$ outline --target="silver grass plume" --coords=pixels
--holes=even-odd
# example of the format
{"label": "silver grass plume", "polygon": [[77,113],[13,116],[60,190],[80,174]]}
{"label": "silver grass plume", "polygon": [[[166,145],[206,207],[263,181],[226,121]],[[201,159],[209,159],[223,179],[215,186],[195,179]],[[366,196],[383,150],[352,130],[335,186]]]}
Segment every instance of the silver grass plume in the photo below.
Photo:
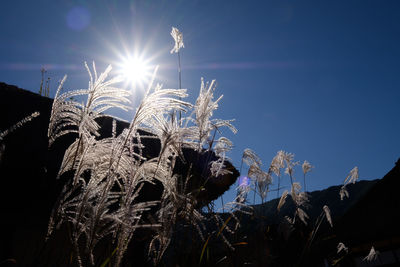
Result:
{"label": "silver grass plume", "polygon": [[269,186],[272,182],[271,176],[266,172],[265,173],[257,163],[253,162],[248,171],[248,177],[252,179],[253,183],[255,186],[255,192],[257,192],[260,196],[263,204],[264,200],[267,196],[267,194]]}
{"label": "silver grass plume", "polygon": [[270,174],[266,172],[262,171],[258,177],[257,175],[257,181],[256,179],[257,185],[257,189],[261,198],[263,204],[267,196],[267,195],[269,191],[269,187],[272,183],[272,178]]}
{"label": "silver grass plume", "polygon": [[237,212],[242,213],[248,215],[253,215],[254,209],[252,206],[245,204],[239,201],[238,198],[240,196],[237,196],[235,200],[231,202],[226,203],[224,207],[226,209],[231,210],[231,212]]}
{"label": "silver grass plume", "polygon": [[349,173],[344,182],[344,184],[348,184],[353,183],[354,185],[356,181],[357,181],[359,177],[358,171],[358,167],[354,167]]}
{"label": "silver grass plume", "polygon": [[293,219],[294,221],[296,217],[296,214],[304,224],[307,225],[307,219],[309,218],[305,211],[302,209],[298,207],[295,212],[295,215]]}
{"label": "silver grass plume", "polygon": [[306,174],[311,171],[314,166],[313,166],[306,160],[305,160],[302,165],[303,174],[304,182],[304,191],[306,191]]}
{"label": "silver grass plume", "polygon": [[305,160],[302,165],[302,169],[304,174],[305,174],[311,171],[314,166],[313,166],[306,160]]}
{"label": "silver grass plume", "polygon": [[308,219],[309,218],[305,211],[300,207],[307,207],[309,202],[308,195],[304,192],[300,192],[301,188],[300,184],[296,182],[294,182],[293,184],[292,182],[291,192],[291,196],[296,206],[296,209],[293,220],[294,221],[296,217],[296,215],[307,225],[306,219]]}
{"label": "silver grass plume", "polygon": [[348,248],[343,244],[345,243],[339,242],[337,246],[337,251],[338,255],[341,251],[345,251],[343,252],[348,253]]}
{"label": "silver grass plume", "polygon": [[5,145],[3,142],[4,138],[8,135],[24,125],[25,124],[30,121],[34,118],[39,116],[41,114],[38,112],[34,112],[30,115],[29,115],[7,129],[1,132],[0,133],[0,163],[2,160],[3,154],[5,150]]}
{"label": "silver grass plume", "polygon": [[270,186],[272,182],[272,178],[269,172],[262,171],[261,165],[262,167],[262,162],[258,155],[252,150],[247,148],[243,151],[242,161],[246,163],[249,167],[247,176],[252,179],[252,184],[255,186],[254,191],[259,194],[263,203],[267,196],[268,191]]}
{"label": "silver grass plume", "polygon": [[324,204],[323,209],[325,213],[325,216],[327,220],[331,226],[332,228],[333,226],[333,224],[330,211],[329,207],[326,204],[325,206]]}
{"label": "silver grass plume", "polygon": [[216,160],[211,162],[211,168],[210,170],[213,176],[217,177],[218,176],[232,173],[232,172],[225,169],[225,160],[229,158],[226,157],[226,152],[230,151],[232,149],[233,145],[231,141],[227,138],[225,137],[221,137],[215,142],[214,151],[217,157],[220,157]]}
{"label": "silver grass plume", "polygon": [[340,189],[339,193],[340,197],[340,198],[342,201],[345,197],[349,198],[349,192],[348,192],[346,187],[344,184]]}
{"label": "silver grass plume", "polygon": [[[173,27],[172,28],[171,33],[170,33],[174,40],[174,47],[170,52],[171,54],[175,52],[178,56],[178,76],[179,88],[177,89],[181,89],[182,87],[182,80],[181,75],[182,77],[181,66],[181,62],[180,49],[184,47],[183,39],[183,35],[177,28]],[[171,114],[172,119],[176,120],[176,111],[175,111]],[[179,111],[179,116],[180,126],[181,124],[182,111]]]}
{"label": "silver grass plume", "polygon": [[[88,136],[93,134],[97,136],[99,127],[95,119],[106,116],[108,116],[103,113],[112,108],[119,108],[126,111],[128,110],[130,101],[127,97],[131,94],[129,91],[115,87],[114,84],[121,82],[123,79],[119,76],[106,80],[112,68],[110,64],[105,71],[98,76],[94,62],[93,63],[93,75],[90,69],[85,61],[85,66],[88,72],[90,79],[88,89],[82,89],[60,93],[66,80],[67,76],[65,74],[58,87],[53,103],[48,131],[49,142],[49,146],[60,136],[70,133],[76,133],[80,136],[84,135]],[[72,99],[78,96],[87,96],[86,103],[84,104]]]}
{"label": "silver grass plume", "polygon": [[278,151],[276,155],[272,160],[271,164],[270,165],[270,171],[271,171],[277,175],[279,178],[280,174],[281,176],[280,169],[284,168],[284,158],[285,152],[281,150],[279,151]]}
{"label": "silver grass plume", "polygon": [[301,200],[297,199],[300,197],[300,191],[301,187],[300,183],[296,182],[294,182],[293,184],[292,182],[291,189],[291,196],[296,205],[300,203],[298,202]]}
{"label": "silver grass plume", "polygon": [[243,153],[242,160],[249,166],[253,165],[254,163],[259,166],[263,165],[262,164],[262,162],[258,155],[252,150],[248,148],[246,148]]}
{"label": "silver grass plume", "polygon": [[277,197],[279,197],[280,186],[281,174],[281,169],[285,167],[284,166],[286,152],[285,152],[281,150],[277,152],[276,156],[272,159],[269,169],[269,173],[275,173],[275,174],[278,178],[278,184],[277,193]]}
{"label": "silver grass plume", "polygon": [[[125,144],[134,136],[139,127],[144,127],[153,133],[161,135],[161,133],[165,132],[165,125],[162,120],[157,120],[175,110],[186,112],[186,108],[192,107],[190,106],[192,105],[176,98],[184,98],[187,96],[186,89],[162,89],[162,85],[158,84],[154,87],[153,86],[154,81],[158,68],[157,66],[154,71],[153,75],[143,98],[137,109],[128,129]],[[158,119],[154,119],[156,115]]]}
{"label": "silver grass plume", "polygon": [[231,174],[232,172],[226,169],[225,162],[225,158],[220,158],[214,161],[211,161],[210,166],[211,164],[210,171],[212,175],[212,176],[219,177],[217,176],[222,175]]}
{"label": "silver grass plume", "polygon": [[309,196],[306,192],[302,191],[304,192],[299,192],[296,199],[297,203],[297,205],[305,207],[309,207]]}
{"label": "silver grass plume", "polygon": [[[279,197],[280,184],[281,174],[281,169],[285,167],[285,173],[290,177],[291,187],[290,194],[293,201],[296,207],[293,219],[293,224],[297,216],[305,224],[307,224],[308,215],[306,213],[303,208],[307,208],[309,205],[309,199],[308,194],[304,191],[300,193],[301,187],[300,183],[294,181],[294,169],[296,165],[300,165],[298,161],[294,161],[294,154],[290,153],[280,150],[273,159],[270,166],[268,173],[275,173],[278,177],[278,185],[277,192]],[[289,193],[286,189],[280,198],[277,209],[279,211],[284,204]],[[304,173],[310,171],[311,167],[306,160],[302,167]]]}
{"label": "silver grass plume", "polygon": [[216,145],[214,147],[214,151],[216,155],[221,157],[225,157],[225,153],[231,151],[233,147],[233,143],[227,138],[225,137],[221,137],[216,141]]}
{"label": "silver grass plume", "polygon": [[[86,241],[85,252],[90,262],[94,264],[93,251],[98,241],[113,233],[119,245],[119,250],[115,259],[118,264],[125,250],[134,230],[143,225],[138,225],[142,212],[154,203],[148,202],[135,204],[134,200],[141,188],[140,184],[147,179],[148,175],[141,175],[146,164],[139,165],[135,159],[142,160],[141,155],[137,155],[133,152],[132,145],[126,146],[129,135],[128,130],[124,130],[121,135],[115,137],[115,122],[113,126],[113,137],[96,141],[98,126],[95,119],[104,116],[103,112],[113,107],[117,107],[127,110],[128,92],[111,86],[118,81],[116,78],[106,81],[107,75],[111,70],[111,66],[98,77],[94,66],[94,79],[86,64],[90,76],[89,89],[81,90],[59,94],[66,77],[61,82],[57,92],[53,107],[49,129],[49,138],[54,141],[58,137],[69,132],[75,132],[79,134],[79,138],[67,149],[59,174],[71,169],[74,170],[72,181],[64,187],[63,192],[52,213],[49,224],[48,235],[52,233],[53,229],[65,222],[71,224],[71,238],[78,264],[82,265],[82,252],[78,241],[84,235]],[[71,96],[83,95],[87,94],[87,104],[82,104],[69,100]],[[117,202],[121,202],[121,207],[116,210],[108,208]],[[114,187],[120,188],[121,192],[111,192]],[[90,173],[90,177],[84,177],[84,173]]]}
{"label": "silver grass plume", "polygon": [[285,152],[284,159],[286,163],[285,174],[289,175],[291,179],[291,183],[293,183],[294,167],[297,165],[299,165],[299,163],[298,161],[294,162],[293,160],[294,158],[294,154],[290,153],[286,153]]}
{"label": "silver grass plume", "polygon": [[349,194],[347,190],[346,186],[351,183],[355,184],[355,183],[358,179],[359,178],[358,167],[354,167],[349,173],[346,177],[342,186],[339,193],[340,195],[341,200],[342,200],[346,197],[349,197]]}
{"label": "silver grass plume", "polygon": [[[137,165],[127,150],[123,154],[117,166],[115,160],[115,155],[122,142],[121,137],[108,138],[97,141],[93,139],[82,142],[86,145],[81,158],[78,160],[74,177],[75,185],[66,190],[58,209],[52,217],[51,222],[61,218],[61,222],[70,222],[72,226],[72,240],[78,262],[82,261],[78,241],[81,236],[85,236],[86,243],[85,254],[89,256],[90,261],[94,263],[93,251],[99,240],[108,235],[114,234],[119,246],[119,251],[115,260],[119,261],[126,248],[124,244],[129,241],[137,227],[144,227],[139,224],[141,213],[154,204],[153,202],[138,203],[134,202],[141,188],[140,184],[147,179],[147,175],[142,171],[147,164]],[[118,201],[121,208],[112,211],[109,207]],[[85,170],[91,171],[89,181],[82,176]],[[121,192],[114,192],[110,190],[116,185],[121,188]],[[52,225],[48,227],[51,234]],[[118,176],[122,180],[117,180]]]}
{"label": "silver grass plume", "polygon": [[[180,156],[182,155],[182,149],[184,146],[189,147],[195,146],[188,139],[192,138],[192,133],[189,128],[184,127],[180,127],[180,123],[172,118],[168,115],[160,113],[161,114],[155,114],[148,119],[145,123],[149,127],[147,130],[152,133],[156,135],[160,141],[161,145],[161,149],[159,157],[161,158],[165,156],[167,157],[172,154]],[[184,104],[188,107],[190,107],[189,104]]]}
{"label": "silver grass plume", "polygon": [[9,128],[1,132],[0,133],[0,144],[6,136],[21,127],[28,122],[37,117],[40,115],[40,112],[33,112],[33,113],[27,116],[13,125]]}
{"label": "silver grass plume", "polygon": [[369,262],[374,261],[378,258],[379,254],[379,252],[375,250],[376,249],[372,246],[369,253],[366,257],[363,258],[363,261],[367,261]]}
{"label": "silver grass plume", "polygon": [[149,254],[153,259],[154,263],[158,264],[167,248],[171,240],[174,227],[178,220],[183,220],[194,226],[198,229],[201,229],[200,222],[204,217],[194,208],[196,203],[193,197],[189,194],[181,193],[178,189],[178,178],[176,175],[172,175],[172,167],[164,160],[156,162],[152,169],[155,170],[154,176],[157,180],[161,181],[164,187],[164,191],[161,200],[161,207],[156,214],[160,223],[161,227],[156,229],[157,234],[155,235],[150,243],[149,250]]}
{"label": "silver grass plume", "polygon": [[170,33],[173,38],[175,42],[174,44],[174,48],[170,51],[171,55],[173,53],[178,53],[181,48],[184,48],[183,38],[183,34],[177,29],[178,28],[172,27],[171,33]]}
{"label": "silver grass plume", "polygon": [[288,190],[285,190],[282,194],[277,207],[277,210],[280,211],[281,207],[285,204],[287,196],[288,196]]}
{"label": "silver grass plume", "polygon": [[212,130],[216,130],[222,127],[228,127],[233,133],[237,132],[236,128],[231,124],[232,120],[221,120],[217,119],[211,120],[213,113],[218,107],[218,102],[223,98],[222,94],[217,100],[213,101],[214,96],[213,94],[216,88],[216,81],[214,80],[210,83],[205,83],[202,77],[200,91],[194,107],[194,113],[195,117],[194,120],[195,126],[193,130],[198,134],[196,139],[198,142],[197,150],[201,151],[204,146],[208,141]]}
{"label": "silver grass plume", "polygon": [[[235,201],[237,203],[241,203],[243,204],[245,202],[247,194],[250,192],[251,188],[250,186],[242,184],[240,184],[236,189],[237,193],[238,191]],[[229,205],[231,204],[227,203],[228,206],[231,206]]]}
{"label": "silver grass plume", "polygon": [[[321,213],[316,220],[314,228],[311,233],[311,237],[309,239],[307,243],[306,248],[310,248],[310,247],[312,243],[315,238],[318,231],[324,218],[325,217],[331,226],[332,228],[333,226],[333,225],[331,217],[330,210],[328,206],[324,205],[323,209]],[[339,252],[339,248],[343,249],[346,247],[342,244],[344,243],[339,243],[338,248],[338,254]]]}
{"label": "silver grass plume", "polygon": [[114,118],[113,118],[112,123],[112,137],[115,138],[116,136],[116,127],[117,127],[116,123],[116,119]]}

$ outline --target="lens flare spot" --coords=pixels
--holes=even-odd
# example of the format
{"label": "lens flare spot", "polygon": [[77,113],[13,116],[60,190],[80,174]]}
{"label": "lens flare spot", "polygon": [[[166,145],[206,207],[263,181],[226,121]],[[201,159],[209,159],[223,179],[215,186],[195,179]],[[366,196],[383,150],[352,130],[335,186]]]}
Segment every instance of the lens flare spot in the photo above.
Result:
{"label": "lens flare spot", "polygon": [[248,177],[244,176],[240,176],[239,179],[239,186],[241,187],[245,187],[249,185],[250,183],[250,179]]}

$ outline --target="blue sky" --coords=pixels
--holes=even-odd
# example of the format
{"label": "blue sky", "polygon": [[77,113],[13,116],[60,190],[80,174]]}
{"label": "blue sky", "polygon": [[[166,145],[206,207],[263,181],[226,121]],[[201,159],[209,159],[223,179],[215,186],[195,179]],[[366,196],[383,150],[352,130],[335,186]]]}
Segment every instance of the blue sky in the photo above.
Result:
{"label": "blue sky", "polygon": [[[396,1],[213,1],[82,1],[3,0],[0,5],[3,12],[0,18],[0,81],[37,92],[40,82],[40,68],[45,65],[52,80],[51,95],[55,92],[57,80],[68,73],[67,88],[74,89],[86,87],[88,78],[83,66],[84,61],[96,61],[99,71],[109,64],[118,65],[127,51],[142,53],[151,65],[160,65],[159,80],[167,87],[177,88],[177,58],[169,53],[174,44],[170,34],[172,25],[183,31],[185,47],[182,51],[182,87],[188,89],[191,101],[197,96],[201,78],[218,80],[217,95],[225,95],[215,117],[234,120],[239,132],[235,135],[224,132],[234,143],[235,147],[230,156],[235,166],[239,167],[243,149],[250,148],[257,152],[267,168],[274,155],[281,149],[295,154],[295,159],[301,161],[307,160],[315,167],[308,177],[308,189],[317,190],[341,183],[353,166],[359,166],[361,180],[380,178],[389,171],[400,156],[400,74],[400,2]],[[302,182],[302,174],[299,168],[295,177]],[[234,197],[232,191],[225,197],[225,202]]]}

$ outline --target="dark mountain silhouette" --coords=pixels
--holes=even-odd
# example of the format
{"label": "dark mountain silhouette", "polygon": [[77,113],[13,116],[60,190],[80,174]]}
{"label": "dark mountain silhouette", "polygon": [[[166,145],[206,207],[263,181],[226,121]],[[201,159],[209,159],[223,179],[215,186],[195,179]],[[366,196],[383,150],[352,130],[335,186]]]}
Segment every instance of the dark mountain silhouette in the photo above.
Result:
{"label": "dark mountain silhouette", "polygon": [[350,248],[350,252],[344,259],[342,265],[352,266],[355,263],[359,265],[363,258],[367,255],[372,246],[381,253],[380,254],[374,266],[384,265],[385,266],[400,266],[400,200],[399,196],[400,180],[400,158],[396,163],[394,168],[390,171],[372,187],[353,205],[348,210],[339,220],[335,228],[335,242],[342,242]]}
{"label": "dark mountain silhouette", "polygon": [[[298,218],[294,226],[290,226],[284,218],[286,216],[293,217],[295,206],[289,195],[285,204],[278,213],[277,209],[279,199],[275,199],[263,204],[253,206],[254,214],[250,216],[237,214],[240,219],[241,226],[236,234],[233,243],[235,247],[235,251],[228,250],[222,241],[216,240],[209,247],[210,254],[208,264],[212,265],[223,259],[217,266],[361,266],[400,266],[400,235],[399,222],[400,200],[397,194],[400,181],[400,159],[393,169],[386,174],[383,178],[370,181],[361,181],[348,185],[349,198],[340,201],[339,193],[341,186],[332,186],[326,189],[309,193],[310,199],[310,206],[305,210],[310,217],[306,226]],[[326,219],[322,219],[320,226],[311,242],[311,236],[316,227],[318,217],[322,214],[324,204],[330,207],[333,223],[332,228]],[[367,256],[372,246],[381,253],[377,260],[370,263],[363,261],[363,257]],[[342,241],[348,248],[348,253],[337,253],[337,244]],[[225,213],[222,217],[226,220],[231,216]]]}
{"label": "dark mountain silhouette", "polygon": [[[349,192],[349,197],[342,200],[340,200],[339,193],[341,186],[332,186],[323,190],[319,190],[308,193],[309,197],[309,205],[304,209],[310,218],[309,221],[314,221],[321,213],[324,205],[326,205],[330,208],[332,217],[335,222],[339,218],[351,207],[379,181],[377,180],[368,181],[364,180],[353,184],[349,184],[347,188]],[[289,195],[286,202],[278,213],[277,208],[279,199],[274,199],[263,204],[253,206],[256,214],[265,218],[265,221],[269,224],[279,223],[286,216],[292,216],[295,208],[292,200]]]}

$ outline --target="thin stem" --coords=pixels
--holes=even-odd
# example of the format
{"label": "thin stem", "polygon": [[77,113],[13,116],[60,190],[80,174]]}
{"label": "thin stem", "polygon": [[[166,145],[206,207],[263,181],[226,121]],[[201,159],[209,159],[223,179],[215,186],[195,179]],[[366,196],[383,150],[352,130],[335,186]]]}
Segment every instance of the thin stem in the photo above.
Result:
{"label": "thin stem", "polygon": [[[178,70],[179,84],[179,88],[177,89],[182,89],[181,80],[181,66],[180,53],[178,50]],[[180,109],[179,114],[179,121],[181,127],[182,125],[181,119],[182,115],[182,111]],[[180,96],[179,99],[180,100],[182,100]]]}
{"label": "thin stem", "polygon": [[241,164],[239,174],[240,172],[240,176],[241,175],[243,163],[243,155],[242,157]]}
{"label": "thin stem", "polygon": [[324,212],[322,212],[317,219],[313,230],[312,230],[310,238],[307,241],[303,249],[298,262],[301,262],[305,254],[309,249],[310,248],[313,241],[319,229],[325,215],[324,216]]}
{"label": "thin stem", "polygon": [[293,178],[291,174],[289,174],[291,182],[292,187],[293,185]]}
{"label": "thin stem", "polygon": [[281,175],[279,175],[278,178],[278,183],[277,194],[277,198],[279,198],[279,194],[280,186]]}
{"label": "thin stem", "polygon": [[240,173],[239,179],[238,184],[239,182],[238,190],[236,198],[236,203],[238,200],[238,196],[240,195],[241,191],[241,185],[240,183],[242,175],[241,175],[243,164],[243,155],[242,157],[241,164],[239,173]]}

